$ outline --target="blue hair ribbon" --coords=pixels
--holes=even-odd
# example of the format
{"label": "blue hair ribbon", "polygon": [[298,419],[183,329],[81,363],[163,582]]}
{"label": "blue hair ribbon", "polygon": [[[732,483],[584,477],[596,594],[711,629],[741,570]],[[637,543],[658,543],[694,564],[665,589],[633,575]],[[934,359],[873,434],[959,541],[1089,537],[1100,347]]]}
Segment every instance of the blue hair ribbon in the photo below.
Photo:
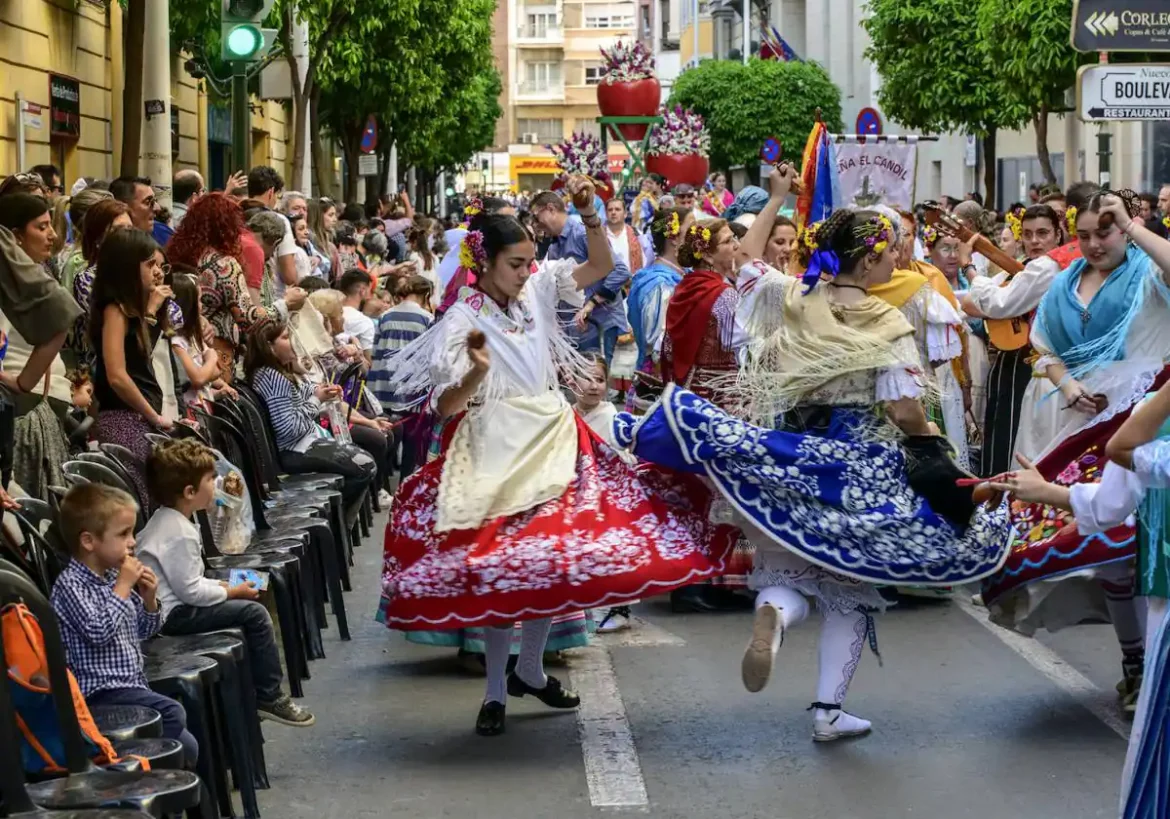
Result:
{"label": "blue hair ribbon", "polygon": [[804,294],[810,293],[821,279],[823,272],[834,278],[840,273],[840,261],[838,255],[833,250],[818,249],[812,254],[806,271],[802,277],[802,281],[805,287]]}

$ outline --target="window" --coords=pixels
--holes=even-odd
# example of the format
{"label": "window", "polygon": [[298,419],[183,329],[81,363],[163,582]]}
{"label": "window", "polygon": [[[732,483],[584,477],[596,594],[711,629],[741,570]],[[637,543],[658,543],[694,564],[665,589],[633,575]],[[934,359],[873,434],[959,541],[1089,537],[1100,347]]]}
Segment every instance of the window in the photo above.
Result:
{"label": "window", "polygon": [[640,9],[639,37],[647,39],[651,37],[651,28],[650,9],[649,5],[642,5]]}
{"label": "window", "polygon": [[585,16],[585,27],[592,29],[632,29],[634,25],[633,16],[629,15],[594,14],[590,13]]}
{"label": "window", "polygon": [[519,118],[517,122],[518,138],[522,143],[549,144],[560,142],[564,138],[563,120],[555,118],[539,119],[529,119]]}
{"label": "window", "polygon": [[561,64],[552,62],[529,62],[524,64],[524,80],[521,90],[529,93],[536,93],[556,90],[562,87]]}
{"label": "window", "polygon": [[556,32],[557,27],[556,12],[531,12],[526,14],[526,21],[521,33],[522,37],[535,38],[544,38]]}
{"label": "window", "polygon": [[578,119],[573,131],[600,139],[601,133],[600,126],[594,119]]}
{"label": "window", "polygon": [[597,65],[586,66],[584,71],[585,75],[585,85],[595,85],[600,84],[604,73],[604,67]]}

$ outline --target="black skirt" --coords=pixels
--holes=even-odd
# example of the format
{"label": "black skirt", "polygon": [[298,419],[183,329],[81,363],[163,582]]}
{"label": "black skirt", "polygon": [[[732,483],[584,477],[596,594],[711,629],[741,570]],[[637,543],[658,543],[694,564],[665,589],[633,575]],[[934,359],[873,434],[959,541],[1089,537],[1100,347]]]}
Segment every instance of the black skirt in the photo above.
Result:
{"label": "black skirt", "polygon": [[979,473],[980,477],[989,477],[1015,468],[1015,444],[1020,423],[1020,411],[1025,391],[1032,378],[1033,370],[1027,359],[1033,354],[1030,344],[1018,350],[998,352],[988,374],[987,397],[984,424],[984,435],[980,458]]}

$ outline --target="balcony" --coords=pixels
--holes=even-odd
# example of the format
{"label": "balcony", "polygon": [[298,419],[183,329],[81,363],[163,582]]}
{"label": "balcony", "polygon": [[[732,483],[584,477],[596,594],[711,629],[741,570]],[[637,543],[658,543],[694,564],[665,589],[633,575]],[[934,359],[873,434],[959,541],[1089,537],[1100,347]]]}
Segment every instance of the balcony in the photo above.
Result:
{"label": "balcony", "polygon": [[539,47],[562,46],[564,41],[564,33],[562,28],[558,27],[525,25],[519,27],[516,41],[516,45],[520,47]]}
{"label": "balcony", "polygon": [[565,87],[563,82],[522,82],[518,85],[514,103],[559,103],[565,100]]}

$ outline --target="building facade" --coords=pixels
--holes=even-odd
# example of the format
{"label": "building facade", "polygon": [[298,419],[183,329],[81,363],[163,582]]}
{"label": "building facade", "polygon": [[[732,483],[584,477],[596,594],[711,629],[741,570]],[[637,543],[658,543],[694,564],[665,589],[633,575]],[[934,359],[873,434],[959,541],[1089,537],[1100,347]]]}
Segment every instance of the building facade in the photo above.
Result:
{"label": "building facade", "polygon": [[[52,163],[62,170],[66,185],[83,175],[106,180],[117,174],[120,162],[123,81],[122,49],[123,25],[121,6],[114,0],[12,0],[0,3],[0,178],[38,164]],[[212,186],[220,185],[234,170],[258,164],[271,164],[288,179],[291,156],[287,130],[291,115],[282,102],[253,100],[251,155],[234,163],[230,155],[231,125],[226,105],[209,98],[204,82],[187,75],[180,54],[171,59],[171,93],[166,110],[172,125],[173,169],[198,168]],[[17,99],[22,100],[23,116],[17,112]],[[18,156],[23,140],[23,162]]]}
{"label": "building facade", "polygon": [[[637,4],[634,0],[500,0],[495,17],[493,48],[504,86],[500,101],[504,114],[497,126],[496,146],[476,157],[465,176],[466,184],[490,191],[515,190],[521,191],[547,188],[559,170],[547,146],[578,132],[598,135],[596,89],[603,68],[599,49],[635,37]],[[619,167],[626,152],[619,146],[611,146],[611,167]]]}
{"label": "building facade", "polygon": [[[768,0],[762,12],[758,3],[750,4],[751,53],[758,53],[761,17],[780,33],[800,58],[821,63],[842,92],[842,117],[847,131],[852,132],[861,109],[874,108],[882,117],[886,134],[908,133],[885,115],[876,99],[882,79],[863,55],[870,42],[864,28],[865,0]],[[1111,186],[1156,191],[1159,185],[1170,180],[1170,123],[1137,123],[1083,124],[1075,113],[1048,117],[1048,146],[1060,185],[1080,179],[1099,180],[1098,133],[1111,133]],[[641,37],[654,48],[662,76],[671,79],[698,59],[740,58],[743,40],[742,29],[743,0],[640,0],[649,19]],[[938,141],[919,143],[915,196],[920,201],[947,195],[961,198],[969,191],[983,191],[982,157],[964,133],[938,134]],[[1015,200],[1026,201],[1029,185],[1043,182],[1033,129],[999,133],[996,141],[998,198],[987,205],[1002,209]]]}

